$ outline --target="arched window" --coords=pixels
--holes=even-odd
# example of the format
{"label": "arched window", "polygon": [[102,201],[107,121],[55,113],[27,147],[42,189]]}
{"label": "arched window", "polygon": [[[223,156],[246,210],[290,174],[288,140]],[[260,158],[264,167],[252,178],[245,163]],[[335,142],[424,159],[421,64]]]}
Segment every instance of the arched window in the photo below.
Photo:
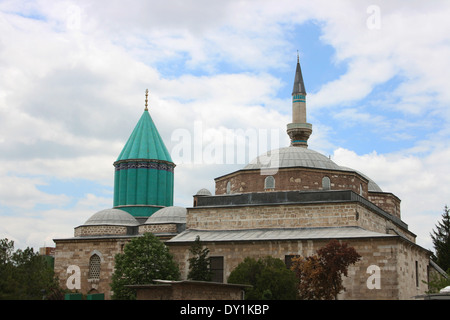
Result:
{"label": "arched window", "polygon": [[273,176],[267,176],[265,179],[264,184],[264,188],[267,189],[274,189],[275,187],[275,180]]}
{"label": "arched window", "polygon": [[231,192],[231,185],[230,181],[228,181],[226,187],[226,194],[230,194]]}
{"label": "arched window", "polygon": [[331,189],[331,185],[330,178],[328,177],[323,177],[322,182],[322,189],[325,190],[329,190]]}
{"label": "arched window", "polygon": [[98,254],[94,254],[90,257],[89,266],[89,279],[100,279],[100,267],[101,259]]}

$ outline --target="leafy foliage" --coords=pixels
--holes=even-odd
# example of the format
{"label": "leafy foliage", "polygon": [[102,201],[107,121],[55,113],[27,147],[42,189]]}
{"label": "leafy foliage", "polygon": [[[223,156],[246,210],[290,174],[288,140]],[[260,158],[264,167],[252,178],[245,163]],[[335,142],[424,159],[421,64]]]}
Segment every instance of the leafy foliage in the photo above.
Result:
{"label": "leafy foliage", "polygon": [[442,222],[438,222],[436,226],[436,230],[432,230],[431,236],[433,244],[435,251],[435,255],[433,259],[442,269],[447,271],[447,274],[450,270],[450,210],[446,205],[442,217]]}
{"label": "leafy foliage", "polygon": [[125,287],[126,285],[141,284],[151,284],[155,279],[174,280],[178,280],[180,276],[178,267],[168,249],[157,237],[150,233],[145,233],[144,235],[133,239],[124,247],[124,252],[115,255],[115,270],[112,276],[111,286],[113,293],[112,299],[128,300],[132,300],[136,298],[135,291],[129,288]]}
{"label": "leafy foliage", "polygon": [[199,236],[197,236],[195,241],[191,247],[190,251],[193,257],[189,259],[189,268],[188,279],[192,280],[203,281],[211,281],[212,277],[212,273],[210,269],[210,261],[208,257],[209,249],[207,248],[202,249],[202,245]]}
{"label": "leafy foliage", "polygon": [[293,270],[298,280],[298,298],[304,300],[321,300],[328,296],[329,291],[325,282],[324,275],[324,268],[322,265],[318,256],[314,255],[306,258],[302,257],[293,258],[292,263],[291,270]]}
{"label": "leafy foliage", "polygon": [[429,290],[425,293],[431,294],[435,293],[439,293],[441,289],[446,288],[444,287],[450,286],[450,274],[448,271],[446,277],[441,275],[442,274],[432,273],[431,272],[430,276],[428,284],[427,282]]}
{"label": "leafy foliage", "polygon": [[14,252],[14,242],[5,238],[0,240],[0,299],[29,300],[39,300],[44,298],[49,299],[62,299],[62,292],[55,276],[53,270],[43,256],[40,255],[31,248],[28,247],[23,250],[19,249]]}
{"label": "leafy foliage", "polygon": [[295,273],[299,281],[298,290],[300,299],[316,300],[323,299],[337,299],[337,295],[344,290],[342,276],[347,276],[348,272],[348,267],[352,264],[356,263],[361,257],[353,247],[349,247],[346,243],[341,243],[333,238],[325,247],[318,250],[316,255],[304,258],[300,257],[293,259],[293,264],[291,268]]}
{"label": "leafy foliage", "polygon": [[297,281],[293,272],[287,268],[282,260],[268,256],[258,260],[248,257],[235,268],[230,274],[227,283],[246,284],[252,285],[252,288],[246,289],[246,300],[289,300],[296,299],[297,289]]}

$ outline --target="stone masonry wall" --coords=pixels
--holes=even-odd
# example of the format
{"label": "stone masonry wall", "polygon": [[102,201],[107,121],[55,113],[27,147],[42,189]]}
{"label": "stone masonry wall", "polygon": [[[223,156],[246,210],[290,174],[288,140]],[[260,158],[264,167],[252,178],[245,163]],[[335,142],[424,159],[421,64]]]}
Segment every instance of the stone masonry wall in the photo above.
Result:
{"label": "stone masonry wall", "polygon": [[326,204],[320,205],[261,205],[247,206],[217,207],[213,208],[201,207],[189,208],[187,214],[187,228],[213,230],[249,229],[254,228],[281,228],[304,227],[345,226],[351,226],[356,225],[356,218],[354,205],[350,204],[335,204],[331,206]]}
{"label": "stone masonry wall", "polygon": [[[420,287],[416,288],[414,279],[409,276],[414,271],[409,264],[407,266],[402,249],[405,242],[398,237],[394,238],[351,239],[341,240],[352,246],[362,256],[361,260],[349,268],[348,277],[345,277],[343,283],[346,290],[339,295],[337,299],[410,299],[419,292],[424,293],[428,287],[422,282],[427,280],[425,272],[419,272]],[[210,256],[222,256],[224,260],[224,280],[225,284],[231,272],[246,257],[252,257],[256,259],[269,255],[284,261],[287,255],[296,255],[309,256],[315,254],[317,250],[325,245],[329,240],[293,240],[289,241],[264,241],[203,243],[210,251]],[[169,248],[175,259],[179,263],[182,279],[186,279],[189,267],[187,262],[190,257],[189,244],[168,243]],[[413,259],[419,259],[422,266],[426,266],[426,256],[423,250],[417,250],[417,255]],[[374,279],[372,267],[379,267],[379,284]],[[406,277],[398,273],[399,266],[403,268]]]}
{"label": "stone masonry wall", "polygon": [[398,248],[398,259],[397,270],[399,281],[399,287],[401,294],[399,298],[402,299],[410,299],[414,296],[424,294],[428,287],[424,281],[428,281],[428,269],[429,261],[428,256],[424,254],[423,250],[420,250],[418,247],[406,242],[402,242]]}
{"label": "stone masonry wall", "polygon": [[[120,239],[110,239],[88,240],[84,239],[76,240],[55,240],[56,247],[55,252],[55,264],[54,266],[55,274],[59,279],[62,288],[67,289],[66,283],[71,274],[67,273],[68,267],[74,265],[80,267],[80,273],[81,286],[79,292],[86,294],[93,290],[97,292],[105,294],[105,299],[110,299],[111,293],[111,289],[109,285],[114,268],[114,255],[122,252],[124,245],[130,240],[126,238]],[[88,279],[89,271],[89,261],[92,254],[97,254],[101,257],[100,276],[100,280]]]}
{"label": "stone masonry wall", "polygon": [[124,226],[102,225],[96,225],[94,226],[80,226],[75,228],[74,232],[74,236],[77,237],[82,236],[105,235],[125,235],[127,232],[127,228]]}
{"label": "stone masonry wall", "polygon": [[212,230],[250,229],[255,228],[294,228],[317,227],[359,226],[365,229],[381,233],[386,233],[388,228],[391,228],[399,233],[406,236],[410,241],[415,241],[415,236],[406,230],[404,230],[381,216],[374,213],[365,207],[356,202],[346,202],[344,203],[302,204],[258,205],[249,206],[217,207],[212,208],[204,207],[199,207],[189,208],[187,212],[187,228],[195,229]]}
{"label": "stone masonry wall", "polygon": [[173,283],[169,285],[161,286],[155,285],[137,289],[137,300],[242,300],[243,293],[242,292],[242,288],[220,284],[202,283],[188,283],[183,282],[179,283]]}
{"label": "stone masonry wall", "polygon": [[176,233],[177,231],[177,225],[175,224],[145,224],[139,226],[139,233],[141,234],[147,232],[158,234],[159,233]]}
{"label": "stone masonry wall", "polygon": [[398,198],[394,195],[390,193],[370,192],[369,193],[369,200],[377,206],[384,210],[385,211],[399,218],[401,218],[400,207],[400,199]]}

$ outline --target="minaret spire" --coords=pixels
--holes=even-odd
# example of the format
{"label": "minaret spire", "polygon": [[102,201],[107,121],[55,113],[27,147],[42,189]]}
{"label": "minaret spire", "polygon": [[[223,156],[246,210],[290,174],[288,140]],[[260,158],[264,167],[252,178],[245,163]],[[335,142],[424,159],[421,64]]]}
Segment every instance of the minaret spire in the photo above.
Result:
{"label": "minaret spire", "polygon": [[291,146],[307,147],[307,141],[309,137],[312,132],[312,125],[306,122],[306,92],[301,70],[299,59],[299,54],[297,50],[297,63],[292,94],[292,123],[287,124],[287,132],[291,139]]}
{"label": "minaret spire", "polygon": [[299,60],[299,55],[297,50],[297,63],[295,77],[294,81],[294,85],[292,95],[297,94],[301,94],[306,95],[306,92],[304,82],[303,80],[301,68]]}

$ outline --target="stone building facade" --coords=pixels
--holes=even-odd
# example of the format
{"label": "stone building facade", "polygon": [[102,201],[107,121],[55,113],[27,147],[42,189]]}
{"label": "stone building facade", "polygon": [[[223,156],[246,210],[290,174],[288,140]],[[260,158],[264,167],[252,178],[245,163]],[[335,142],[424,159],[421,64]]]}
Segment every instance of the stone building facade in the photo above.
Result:
{"label": "stone building facade", "polygon": [[60,281],[62,287],[86,294],[99,293],[104,293],[106,300],[111,298],[111,290],[110,285],[114,268],[114,258],[116,254],[123,253],[125,245],[135,237],[147,232],[151,232],[164,242],[185,229],[186,208],[172,206],[159,210],[144,222],[140,222],[128,213],[119,209],[108,209],[97,212],[82,225],[74,228],[74,238],[54,239],[56,245],[55,254],[55,272]]}
{"label": "stone building facade", "polygon": [[[428,278],[428,257],[422,251],[399,237],[378,237],[368,235],[357,237],[343,237],[337,234],[340,240],[349,244],[364,258],[349,268],[348,277],[344,277],[343,285],[347,290],[339,294],[338,299],[347,299],[393,300],[410,299],[424,292],[428,289],[426,282]],[[287,262],[291,257],[300,255],[305,256],[313,255],[316,251],[327,244],[331,237],[317,238],[317,235],[312,237],[298,240],[293,239],[281,240],[276,239],[260,240],[255,239],[245,240],[204,241],[204,245],[210,249],[210,256],[216,259],[221,257],[224,268],[221,274],[224,282],[233,269],[246,257],[252,257],[256,259],[269,255]],[[180,264],[180,269],[185,276],[189,268],[186,262],[189,257],[188,250],[191,242],[177,241],[177,245],[170,242],[169,246],[176,259]],[[374,272],[379,269],[379,279]]]}
{"label": "stone building facade", "polygon": [[[150,231],[165,242],[180,268],[182,280],[186,280],[189,268],[190,248],[197,236],[210,251],[211,266],[215,282],[226,283],[231,271],[247,257],[260,258],[268,255],[284,260],[288,268],[293,257],[312,255],[332,239],[347,243],[363,257],[350,267],[348,277],[344,278],[345,291],[339,295],[339,299],[410,299],[427,291],[428,274],[435,269],[430,261],[430,252],[416,244],[416,236],[402,219],[399,198],[392,193],[383,191],[372,179],[354,169],[338,165],[328,157],[308,148],[307,140],[312,132],[312,125],[306,122],[306,92],[298,59],[292,97],[293,119],[287,126],[287,132],[291,139],[291,146],[270,151],[256,158],[242,169],[216,178],[214,195],[202,188],[193,198],[192,208],[173,207],[173,164],[149,115],[147,107],[116,163],[115,206],[96,213],[81,226],[76,227],[72,238],[55,239],[55,271],[63,286],[85,293],[104,293],[107,299],[111,297],[110,283],[114,268],[114,256],[133,238]],[[155,150],[141,154],[139,150]],[[148,179],[159,175],[163,179]],[[126,175],[118,170],[128,170]]]}

